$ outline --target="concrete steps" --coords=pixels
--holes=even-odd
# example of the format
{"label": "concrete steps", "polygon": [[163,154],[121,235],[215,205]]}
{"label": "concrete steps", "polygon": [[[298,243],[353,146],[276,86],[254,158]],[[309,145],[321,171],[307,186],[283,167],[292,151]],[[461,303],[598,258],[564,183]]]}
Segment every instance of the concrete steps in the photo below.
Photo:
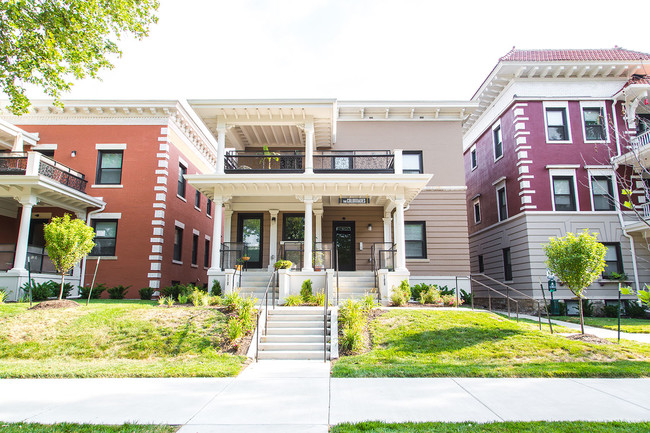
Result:
{"label": "concrete steps", "polygon": [[[266,334],[261,336],[259,348],[259,359],[310,360],[323,360],[325,355],[324,350],[323,307],[294,307],[286,308],[280,307],[269,311]],[[327,338],[327,356],[329,360],[330,348],[330,326],[328,313]]]}

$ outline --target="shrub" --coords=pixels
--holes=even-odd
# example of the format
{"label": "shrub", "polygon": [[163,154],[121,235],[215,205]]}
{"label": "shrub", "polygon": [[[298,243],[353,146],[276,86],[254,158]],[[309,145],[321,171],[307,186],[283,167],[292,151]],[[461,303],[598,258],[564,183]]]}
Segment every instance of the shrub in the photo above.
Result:
{"label": "shrub", "polygon": [[456,294],[455,292],[455,288],[448,288],[448,286],[446,285],[441,287],[433,285],[439,290],[440,295],[451,295],[455,296]]}
{"label": "shrub", "polygon": [[0,288],[0,304],[5,302],[5,301],[7,297],[7,293],[5,288]]}
{"label": "shrub", "polygon": [[[191,303],[195,306],[199,306],[203,305],[203,298],[208,296],[196,288],[189,296],[189,299]],[[186,302],[182,302],[182,303],[186,303],[187,301]]]}
{"label": "shrub", "polygon": [[377,306],[377,303],[372,295],[368,294],[366,294],[361,298],[360,302],[364,311],[369,312],[369,311]]}
{"label": "shrub", "polygon": [[322,292],[318,291],[315,295],[312,296],[311,301],[317,305],[318,306],[324,306],[325,304],[325,295],[324,291]]}
{"label": "shrub", "polygon": [[[100,298],[102,293],[107,289],[105,285],[106,284],[100,283],[95,286],[92,290],[91,297],[91,299],[98,299]],[[84,299],[88,299],[88,296],[90,292],[91,287],[90,286],[86,286],[84,287],[80,287],[80,293],[82,298]]]}
{"label": "shrub", "polygon": [[241,297],[238,291],[234,291],[225,295],[223,298],[223,304],[227,309],[229,311],[236,311],[241,301]]}
{"label": "shrub", "polygon": [[167,300],[167,298],[163,296],[160,296],[158,300],[158,304],[161,306],[165,304]]}
{"label": "shrub", "polygon": [[355,353],[362,350],[364,345],[363,336],[364,329],[367,316],[369,310],[364,310],[364,303],[358,301],[348,300],[343,303],[339,309],[339,321],[341,329],[341,338],[340,343],[343,349]]}
{"label": "shrub", "polygon": [[469,293],[462,289],[460,289],[460,299],[464,302],[462,303],[471,304],[472,300],[472,293]]}
{"label": "shrub", "polygon": [[417,300],[420,299],[421,293],[428,290],[430,286],[431,285],[429,285],[425,283],[420,283],[410,288],[413,299]]}
{"label": "shrub", "polygon": [[587,299],[582,299],[582,305],[583,313],[584,317],[592,317],[593,315],[593,304]]}
{"label": "shrub", "polygon": [[284,305],[287,306],[297,306],[302,305],[303,301],[302,297],[299,295],[290,295],[285,298]]}
{"label": "shrub", "polygon": [[615,318],[618,317],[618,304],[614,304],[612,305],[604,305],[603,310],[605,317]]}
{"label": "shrub", "polygon": [[627,313],[629,317],[634,318],[640,318],[642,319],[646,317],[646,307],[642,305],[640,305],[636,302],[630,301],[628,301],[626,307]]}
{"label": "shrub", "polygon": [[302,298],[304,303],[310,303],[312,299],[311,299],[313,295],[312,283],[311,279],[306,279],[308,280],[303,281],[300,294]]}
{"label": "shrub", "polygon": [[391,301],[393,306],[401,306],[405,305],[408,301],[406,298],[404,293],[398,289],[393,286],[393,291],[391,295]]}
{"label": "shrub", "polygon": [[291,268],[293,264],[291,261],[287,260],[279,260],[274,264],[274,268],[275,270],[284,269],[289,269]]}
{"label": "shrub", "polygon": [[[441,299],[443,306],[453,307],[457,306],[456,296],[447,294],[448,295],[443,295],[442,294]],[[461,305],[463,302],[461,299],[460,301]]]}
{"label": "shrub", "polygon": [[140,300],[151,300],[152,296],[155,291],[155,289],[150,287],[147,287],[139,289]]}
{"label": "shrub", "polygon": [[363,336],[362,331],[355,328],[342,328],[341,334],[340,345],[346,350],[348,350],[353,353],[359,353],[363,348]]}
{"label": "shrub", "polygon": [[210,293],[213,296],[221,296],[222,294],[222,290],[220,282],[221,281],[215,280],[214,279]]}
{"label": "shrub", "polygon": [[[32,300],[35,301],[42,301],[46,300],[51,297],[56,296],[57,292],[56,290],[57,284],[52,281],[48,281],[41,283],[37,283],[32,278],[31,282]],[[23,291],[29,300],[29,283],[26,283],[21,286],[21,290]],[[64,292],[65,290],[65,284],[64,286]]]}
{"label": "shrub", "polygon": [[161,290],[161,296],[171,297],[175,300],[178,300],[179,295],[189,296],[195,287],[190,284],[186,285],[180,284],[166,287]]}
{"label": "shrub", "polygon": [[568,312],[567,306],[565,302],[561,301],[558,302],[559,311],[559,315],[562,316],[567,316]]}
{"label": "shrub", "polygon": [[410,286],[407,279],[401,281],[399,289],[403,292],[407,301],[411,299],[412,295]]}
{"label": "shrub", "polygon": [[217,306],[222,305],[222,297],[220,296],[212,296],[208,297],[208,305],[211,306]]}
{"label": "shrub", "polygon": [[175,302],[174,298],[172,297],[166,297],[165,300],[165,304],[169,307],[173,306]]}
{"label": "shrub", "polygon": [[244,333],[248,333],[254,329],[257,316],[255,306],[257,299],[252,297],[246,298],[240,298],[240,300],[237,311],[237,314],[241,322],[243,327]]}
{"label": "shrub", "polygon": [[178,303],[181,304],[187,304],[190,296],[183,294],[179,294],[178,297]]}
{"label": "shrub", "polygon": [[244,336],[244,327],[241,321],[236,317],[231,317],[228,321],[226,325],[226,334],[228,338],[231,342],[235,342]]}
{"label": "shrub", "polygon": [[124,286],[120,284],[107,290],[110,299],[124,299],[126,293],[131,286],[132,285],[126,286]]}
{"label": "shrub", "polygon": [[438,304],[442,302],[441,295],[440,291],[434,286],[429,287],[429,289],[421,293],[420,300],[420,304]]}

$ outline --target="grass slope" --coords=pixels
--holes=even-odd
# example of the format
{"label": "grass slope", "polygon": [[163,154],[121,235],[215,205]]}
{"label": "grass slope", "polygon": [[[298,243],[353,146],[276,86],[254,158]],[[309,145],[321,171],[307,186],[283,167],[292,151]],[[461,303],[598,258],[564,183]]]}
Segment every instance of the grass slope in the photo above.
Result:
{"label": "grass slope", "polygon": [[0,423],[0,433],[23,433],[27,432],[32,433],[173,433],[177,431],[178,427],[163,425],[144,425],[128,424],[112,426],[108,425],[68,424],[70,423],[64,423],[51,425],[47,425],[31,423]]}
{"label": "grass slope", "polygon": [[342,357],[333,367],[333,377],[645,377],[650,375],[650,346],[623,340],[621,344],[601,345],[569,340],[561,336],[552,335],[546,330],[539,331],[535,324],[513,321],[495,314],[461,311],[410,310],[391,310],[374,320],[370,325],[374,348],[365,354]]}
{"label": "grass slope", "polygon": [[[621,318],[621,332],[640,333],[650,333],[650,320],[643,319]],[[604,328],[616,331],[617,329],[617,318],[597,317],[584,317],[585,325]],[[553,319],[579,324],[580,322],[578,317],[568,316],[554,316]]]}
{"label": "grass slope", "polygon": [[219,353],[221,338],[226,319],[222,313],[214,309],[189,307],[164,308],[150,302],[116,301],[94,301],[88,306],[66,309],[28,310],[28,304],[0,304],[0,378],[17,377],[183,377],[197,376],[218,377],[236,375],[242,367],[245,358]]}
{"label": "grass slope", "polygon": [[356,424],[342,424],[332,427],[331,433],[458,433],[573,433],[578,432],[601,433],[647,433],[650,429],[650,423],[598,422],[507,422],[480,424],[474,423],[409,423],[389,424],[378,422],[365,422]]}

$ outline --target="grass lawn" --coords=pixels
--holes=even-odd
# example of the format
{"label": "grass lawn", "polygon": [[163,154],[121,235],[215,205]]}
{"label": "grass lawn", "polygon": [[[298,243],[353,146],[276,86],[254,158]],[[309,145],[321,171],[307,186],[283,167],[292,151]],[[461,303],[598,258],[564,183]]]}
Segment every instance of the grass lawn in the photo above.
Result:
{"label": "grass lawn", "polygon": [[[621,318],[621,332],[640,333],[650,333],[650,320],[644,319]],[[584,317],[585,325],[604,328],[617,331],[617,318],[599,317]],[[553,319],[565,321],[578,324],[580,324],[579,317],[567,316],[552,316]]]}
{"label": "grass lawn", "polygon": [[332,427],[331,433],[459,433],[573,433],[578,432],[601,433],[647,433],[650,429],[650,423],[598,422],[507,422],[480,424],[476,423],[409,423],[389,424],[378,422],[365,422],[357,424],[342,424]]}
{"label": "grass lawn", "polygon": [[0,422],[0,433],[23,433],[27,432],[32,433],[173,433],[177,431],[178,427],[163,425],[144,425],[128,424],[112,426],[102,425],[74,424],[64,423],[51,425],[47,425],[30,423],[4,423]]}
{"label": "grass lawn", "polygon": [[596,344],[570,340],[562,336],[552,335],[546,330],[539,331],[536,324],[514,321],[495,314],[463,311],[409,310],[390,310],[374,320],[370,326],[374,347],[368,352],[360,355],[343,357],[333,365],[333,377],[646,377],[650,376],[650,345],[627,341],[616,344]]}
{"label": "grass lawn", "polygon": [[120,301],[96,300],[87,307],[83,304],[76,308],[36,310],[28,310],[28,303],[0,304],[0,378],[56,377],[220,377],[237,375],[242,367],[246,357],[220,353],[222,334],[226,321],[225,315],[215,309],[191,307],[159,307],[156,303],[147,301]]}

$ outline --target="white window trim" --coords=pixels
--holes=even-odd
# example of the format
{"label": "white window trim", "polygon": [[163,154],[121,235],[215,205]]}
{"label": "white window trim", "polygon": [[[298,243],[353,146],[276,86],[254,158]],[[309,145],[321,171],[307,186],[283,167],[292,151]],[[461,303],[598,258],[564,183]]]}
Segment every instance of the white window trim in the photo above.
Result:
{"label": "white window trim", "polygon": [[[583,138],[585,143],[609,143],[609,129],[607,111],[605,101],[580,101],[580,108],[582,128]],[[584,115],[584,108],[598,108],[602,109],[604,125],[605,136],[605,140],[588,140],[586,136],[585,122]]]}
{"label": "white window trim", "polygon": [[121,219],[122,213],[110,213],[107,212],[103,213],[93,214],[91,217],[92,220],[105,219]]}
{"label": "white window trim", "polygon": [[[543,107],[544,129],[547,144],[571,144],[572,142],[571,125],[569,111],[569,106],[568,101],[543,101]],[[546,114],[547,108],[565,108],[565,114],[568,140],[549,140],[548,134],[547,113]]]}
{"label": "white window trim", "polygon": [[58,147],[58,145],[56,144],[48,144],[44,143],[42,144],[38,144],[32,147],[32,150],[42,150],[46,151],[48,150],[52,150],[56,151]]}
{"label": "white window trim", "polygon": [[[589,184],[590,192],[591,210],[595,212],[611,212],[616,211],[620,202],[618,194],[618,190],[616,180],[616,176],[613,170],[609,168],[588,168]],[[610,177],[612,184],[614,207],[614,211],[596,211],[594,204],[594,189],[592,179],[595,176],[605,176]]]}
{"label": "white window trim", "polygon": [[[506,183],[505,179],[495,184],[495,190],[497,209],[497,213],[498,221],[501,222],[507,220],[509,216],[508,213],[508,207],[507,192]],[[501,219],[499,202],[499,196],[498,191],[503,188],[504,190],[504,197],[505,201],[506,217],[503,219]]]}
{"label": "white window trim", "polygon": [[126,150],[128,144],[124,143],[97,143],[95,147],[96,147],[96,150]]}
{"label": "white window trim", "polygon": [[[481,222],[482,218],[481,208],[480,203],[480,198],[475,198],[477,199],[474,199],[472,203],[473,203],[472,211],[474,215],[474,222],[475,224],[479,224]],[[476,216],[475,206],[478,205],[479,213],[479,218],[477,221]]]}
{"label": "white window trim", "polygon": [[188,164],[185,160],[180,157],[178,159],[180,165],[183,165],[187,170],[189,165]]}
{"label": "white window trim", "polygon": [[[475,143],[470,149],[470,166],[472,171],[474,171],[478,166],[478,158],[477,151]],[[473,164],[473,161],[472,154],[476,154],[476,165]]]}
{"label": "white window trim", "polygon": [[[499,160],[503,157],[505,153],[503,135],[503,131],[501,127],[501,122],[499,118],[492,127],[491,132],[491,137],[493,150],[493,154],[494,162],[498,161]],[[494,139],[495,131],[495,130],[499,128],[501,132],[501,154],[497,159],[495,149],[496,151],[496,143]]]}
{"label": "white window trim", "polygon": [[178,227],[184,230],[185,228],[185,224],[177,220],[175,220],[175,227]]}
{"label": "white window trim", "polygon": [[562,211],[565,212],[579,212],[581,208],[580,207],[578,189],[576,174],[575,169],[549,169],[549,179],[550,189],[552,208],[554,212],[556,211],[555,206],[554,194],[553,179],[554,176],[572,177],[573,180],[574,194],[576,205],[576,211]]}

